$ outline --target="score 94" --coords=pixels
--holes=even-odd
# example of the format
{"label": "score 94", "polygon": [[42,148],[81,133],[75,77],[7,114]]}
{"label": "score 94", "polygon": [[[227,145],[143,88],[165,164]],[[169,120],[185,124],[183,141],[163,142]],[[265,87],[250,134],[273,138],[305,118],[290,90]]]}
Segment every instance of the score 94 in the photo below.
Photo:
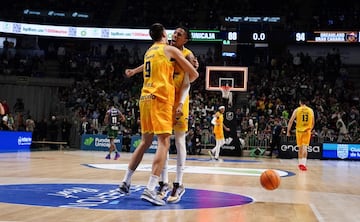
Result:
{"label": "score 94", "polygon": [[306,36],[305,32],[296,32],[295,35],[295,41],[298,42],[305,42],[306,40]]}

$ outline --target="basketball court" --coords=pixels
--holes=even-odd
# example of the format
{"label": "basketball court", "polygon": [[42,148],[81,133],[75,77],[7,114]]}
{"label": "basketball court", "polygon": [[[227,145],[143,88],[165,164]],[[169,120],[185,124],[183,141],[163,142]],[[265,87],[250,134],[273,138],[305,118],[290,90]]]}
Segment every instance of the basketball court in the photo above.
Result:
{"label": "basketball court", "polygon": [[[181,222],[190,221],[229,221],[233,222],[242,221],[297,221],[301,222],[319,221],[323,222],[336,221],[360,221],[359,205],[360,201],[360,161],[308,160],[308,172],[298,171],[296,159],[289,159],[238,157],[222,157],[222,161],[212,161],[207,155],[188,156],[184,178],[186,192],[179,203],[162,206],[155,206],[139,199],[148,179],[154,154],[146,153],[142,163],[134,175],[129,196],[120,195],[116,190],[125,172],[131,153],[122,153],[119,160],[105,160],[106,152],[98,151],[48,151],[0,153],[0,221],[69,221],[177,221]],[[281,183],[279,189],[268,191],[261,187],[259,180],[261,173],[267,169],[273,169],[280,173]],[[173,180],[175,176],[175,155],[170,155],[169,180]]]}
{"label": "basketball court", "polygon": [[[27,222],[40,221],[55,222],[96,221],[101,222],[116,221],[157,222],[161,221],[188,222],[217,222],[221,221],[242,222],[257,222],[261,221],[272,222],[351,222],[360,221],[359,205],[360,201],[360,161],[321,160],[308,159],[308,171],[299,171],[297,159],[285,159],[258,157],[221,156],[219,161],[212,160],[208,155],[187,156],[184,179],[183,180],[186,191],[180,202],[163,206],[154,206],[140,198],[150,175],[153,153],[145,153],[143,160],[134,175],[130,189],[132,193],[128,196],[119,193],[117,189],[124,175],[132,153],[122,153],[118,160],[105,160],[106,152],[102,151],[68,150],[47,151],[0,153],[0,222]],[[219,96],[230,101],[233,92],[247,92],[248,67],[219,67],[215,66],[206,68],[206,90],[219,91]],[[265,190],[260,183],[260,176],[268,169],[272,169],[280,175],[280,186],[274,190]],[[171,153],[169,163],[169,183],[175,179],[176,156]]]}

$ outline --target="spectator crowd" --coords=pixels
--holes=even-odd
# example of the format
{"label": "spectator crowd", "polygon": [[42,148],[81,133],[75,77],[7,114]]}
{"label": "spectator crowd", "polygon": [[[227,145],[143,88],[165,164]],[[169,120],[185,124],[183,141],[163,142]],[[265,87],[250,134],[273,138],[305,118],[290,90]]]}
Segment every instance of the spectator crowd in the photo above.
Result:
{"label": "spectator crowd", "polygon": [[[304,96],[309,99],[309,104],[315,111],[316,123],[313,136],[321,141],[358,142],[360,137],[358,132],[359,116],[359,92],[355,87],[348,74],[347,67],[341,62],[339,53],[335,49],[324,56],[313,59],[308,55],[301,53],[293,55],[289,52],[274,57],[267,63],[257,64],[250,69],[248,85],[248,92],[242,94],[233,92],[235,98],[232,106],[226,108],[234,110],[238,135],[243,138],[256,137],[257,140],[271,140],[271,132],[275,119],[279,120],[284,128],[287,124],[290,112],[298,106],[297,101],[300,96]],[[96,134],[104,132],[104,125],[103,121],[108,102],[113,101],[126,117],[121,131],[125,137],[140,133],[138,101],[142,84],[142,75],[129,78],[123,77],[124,68],[133,67],[141,63],[138,55],[124,45],[119,51],[110,46],[103,54],[95,46],[82,56],[75,52],[67,54],[59,60],[65,73],[75,71],[80,74],[72,87],[63,87],[59,89],[59,100],[71,111],[70,115],[64,116],[60,112],[59,116],[52,115],[41,120],[32,120],[29,110],[26,113],[20,97],[11,111],[4,97],[1,103],[6,107],[6,115],[2,117],[1,130],[26,130],[33,131],[35,140],[62,140],[70,142],[71,127],[77,134],[88,133]],[[200,71],[203,75],[192,84],[191,93],[188,141],[189,150],[200,144],[210,144],[214,142],[212,131],[211,120],[212,116],[222,103],[221,92],[205,91],[204,86],[206,65],[216,65],[216,55],[211,53],[204,55],[199,55]]]}

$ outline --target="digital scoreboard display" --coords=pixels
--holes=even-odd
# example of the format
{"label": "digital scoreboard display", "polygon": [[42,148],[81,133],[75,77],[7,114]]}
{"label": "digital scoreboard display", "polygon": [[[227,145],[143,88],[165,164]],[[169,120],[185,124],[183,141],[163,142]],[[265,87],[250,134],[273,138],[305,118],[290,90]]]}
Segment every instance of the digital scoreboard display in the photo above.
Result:
{"label": "digital scoreboard display", "polygon": [[359,41],[359,31],[315,31],[311,32],[294,32],[291,38],[296,42],[321,43],[358,43]]}

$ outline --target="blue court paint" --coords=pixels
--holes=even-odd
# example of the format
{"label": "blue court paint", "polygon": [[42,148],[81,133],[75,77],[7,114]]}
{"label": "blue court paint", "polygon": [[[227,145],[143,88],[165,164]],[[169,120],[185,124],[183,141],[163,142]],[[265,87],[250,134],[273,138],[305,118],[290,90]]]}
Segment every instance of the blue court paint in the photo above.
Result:
{"label": "blue court paint", "polygon": [[148,210],[191,209],[212,208],[236,206],[252,203],[254,200],[250,197],[230,193],[195,189],[187,188],[180,202],[175,204],[168,204],[164,206],[154,206],[147,202],[140,199],[145,186],[131,185],[131,194],[127,196],[121,194],[117,191],[118,185],[110,184],[14,184],[12,185],[0,185],[0,202],[14,204],[20,204],[36,206],[57,207],[96,209],[119,210]]}

